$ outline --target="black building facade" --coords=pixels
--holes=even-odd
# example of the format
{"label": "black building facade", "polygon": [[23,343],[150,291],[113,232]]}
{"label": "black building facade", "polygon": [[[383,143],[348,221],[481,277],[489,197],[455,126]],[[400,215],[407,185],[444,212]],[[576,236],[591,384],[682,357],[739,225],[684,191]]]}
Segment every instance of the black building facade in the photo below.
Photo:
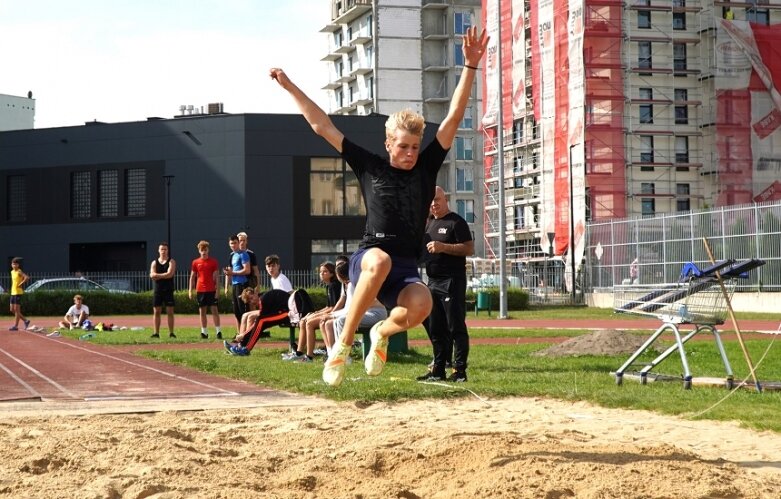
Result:
{"label": "black building facade", "polygon": [[[181,267],[197,256],[196,243],[204,238],[212,243],[212,254],[221,260],[228,254],[227,236],[243,230],[250,235],[250,247],[261,257],[272,252],[281,255],[284,268],[307,269],[324,256],[352,251],[362,235],[364,226],[363,205],[353,174],[327,142],[315,135],[301,115],[218,114],[111,124],[90,122],[83,126],[0,132],[0,255],[6,262],[16,255],[24,257],[27,272],[126,271],[145,270],[156,255],[158,243],[169,238],[173,255]],[[384,116],[369,116],[332,116],[337,126],[355,142],[384,156]],[[424,142],[432,139],[436,128],[429,125]]]}

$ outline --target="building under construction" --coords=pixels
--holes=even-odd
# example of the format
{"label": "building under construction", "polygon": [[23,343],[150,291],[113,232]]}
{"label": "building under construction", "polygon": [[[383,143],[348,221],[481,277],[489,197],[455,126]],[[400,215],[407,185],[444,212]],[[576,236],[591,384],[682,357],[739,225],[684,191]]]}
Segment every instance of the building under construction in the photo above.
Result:
{"label": "building under construction", "polygon": [[[486,257],[499,258],[501,188],[504,196],[506,259],[530,264],[554,255],[569,257],[573,246],[577,263],[582,259],[587,221],[677,212],[781,198],[781,149],[773,146],[781,137],[781,95],[774,84],[781,81],[781,0],[761,0],[745,3],[704,0],[483,0],[483,14],[491,39],[484,75],[485,229]],[[502,133],[502,174],[499,169],[499,129]]]}

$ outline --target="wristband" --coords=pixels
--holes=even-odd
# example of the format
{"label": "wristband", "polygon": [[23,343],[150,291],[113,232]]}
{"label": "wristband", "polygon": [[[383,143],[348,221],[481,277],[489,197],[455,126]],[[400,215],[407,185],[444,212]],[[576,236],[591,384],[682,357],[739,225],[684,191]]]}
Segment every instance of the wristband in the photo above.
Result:
{"label": "wristband", "polygon": [[476,71],[480,69],[479,68],[475,66],[467,65],[465,63],[464,67],[467,68],[472,69]]}

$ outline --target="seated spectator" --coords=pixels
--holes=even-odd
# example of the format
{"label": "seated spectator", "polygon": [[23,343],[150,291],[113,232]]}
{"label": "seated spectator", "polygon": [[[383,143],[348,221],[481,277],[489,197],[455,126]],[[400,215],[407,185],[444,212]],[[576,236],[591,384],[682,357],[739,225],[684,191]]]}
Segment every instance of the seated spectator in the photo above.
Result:
{"label": "seated spectator", "polygon": [[[354,291],[354,285],[350,282],[349,275],[349,263],[336,265],[336,275],[340,282],[346,287],[344,307],[329,314],[325,319],[322,327],[324,340],[329,355],[332,347],[338,339],[343,330],[346,316]],[[387,308],[376,298],[362,317],[358,327],[361,328],[367,328],[372,326],[378,322],[387,318]]]}
{"label": "seated spectator", "polygon": [[296,350],[283,356],[283,360],[293,360],[301,362],[310,362],[314,359],[315,336],[315,332],[321,325],[323,319],[330,313],[335,310],[340,298],[342,285],[335,275],[335,267],[333,263],[329,262],[324,262],[320,265],[319,273],[321,280],[325,285],[327,290],[327,303],[326,307],[311,313],[302,318],[299,323],[300,333]]}
{"label": "seated spectator", "polygon": [[66,313],[62,321],[59,322],[59,327],[64,329],[66,328],[70,330],[81,327],[89,317],[89,310],[88,306],[83,304],[83,297],[77,294],[73,297],[74,305],[71,306]]}
{"label": "seated spectator", "polygon": [[[243,314],[238,335],[235,340],[238,344],[232,344],[224,340],[224,347],[231,355],[244,356],[249,355],[264,330],[289,321],[288,314],[289,310],[288,301],[290,294],[285,291],[274,289],[268,291],[257,297],[253,289],[245,289],[242,294],[247,293],[248,303],[257,303],[258,309]],[[241,323],[245,323],[242,329]]]}
{"label": "seated spectator", "polygon": [[240,299],[246,306],[248,311],[242,315],[238,332],[235,338],[235,341],[241,341],[248,330],[251,330],[257,322],[260,312],[259,308],[260,298],[254,288],[245,288],[240,295]]}

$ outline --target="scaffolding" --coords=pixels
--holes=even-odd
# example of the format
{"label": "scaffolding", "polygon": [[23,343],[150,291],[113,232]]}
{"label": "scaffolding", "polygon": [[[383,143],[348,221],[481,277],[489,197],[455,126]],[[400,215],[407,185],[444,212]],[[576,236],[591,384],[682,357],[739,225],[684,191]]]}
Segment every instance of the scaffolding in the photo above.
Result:
{"label": "scaffolding", "polygon": [[[518,1],[502,3],[502,51],[504,122],[504,186],[499,186],[496,122],[484,127],[485,237],[486,257],[498,257],[500,208],[506,211],[506,258],[529,261],[571,254],[569,237],[561,228],[581,221],[574,196],[585,195],[585,221],[595,221],[698,210],[714,207],[781,199],[781,91],[781,30],[781,4],[759,0],[748,2],[727,2],[707,0],[583,0],[582,11],[563,0]],[[573,87],[572,78],[581,77],[577,64],[582,64],[582,87]],[[581,146],[577,124],[582,119],[582,164],[577,149]],[[506,194],[505,207],[498,206],[499,188]],[[582,12],[582,42],[576,36]],[[576,207],[572,222],[567,209],[571,203]],[[582,184],[574,176],[582,166]],[[582,43],[582,56],[571,51]],[[575,247],[579,236],[573,231]]]}

